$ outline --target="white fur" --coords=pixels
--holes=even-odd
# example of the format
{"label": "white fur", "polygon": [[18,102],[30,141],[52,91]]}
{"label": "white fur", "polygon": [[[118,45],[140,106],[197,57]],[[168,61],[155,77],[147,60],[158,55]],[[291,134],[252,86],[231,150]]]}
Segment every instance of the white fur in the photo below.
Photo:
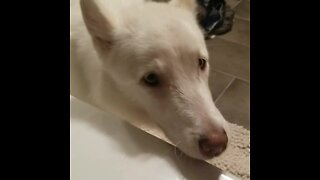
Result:
{"label": "white fur", "polygon": [[[193,11],[195,6],[191,0],[170,2],[170,4],[163,3],[145,2],[138,0],[125,1],[121,0],[83,0],[82,3],[85,16],[84,20],[78,0],[72,0],[71,5],[71,94],[93,104],[110,111],[123,118],[149,119],[157,123],[171,140],[185,153],[195,158],[204,159],[199,150],[197,141],[200,135],[206,133],[210,127],[225,128],[225,120],[213,103],[208,85],[209,63],[205,71],[201,71],[198,65],[198,58],[209,58],[203,36],[194,16]],[[166,84],[163,88],[151,88],[144,85],[141,80],[144,75],[150,71],[157,72]]]}

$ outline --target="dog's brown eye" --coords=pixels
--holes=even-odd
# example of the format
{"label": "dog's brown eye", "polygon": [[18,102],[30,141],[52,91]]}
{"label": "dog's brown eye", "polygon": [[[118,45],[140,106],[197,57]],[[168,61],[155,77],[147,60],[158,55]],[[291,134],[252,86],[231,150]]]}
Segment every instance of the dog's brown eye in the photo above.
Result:
{"label": "dog's brown eye", "polygon": [[206,66],[207,62],[205,59],[201,58],[197,61],[199,61],[199,66],[201,70],[204,70]]}
{"label": "dog's brown eye", "polygon": [[159,84],[159,80],[158,76],[154,73],[151,73],[147,74],[144,78],[144,82],[149,86],[153,86],[151,87],[156,86]]}

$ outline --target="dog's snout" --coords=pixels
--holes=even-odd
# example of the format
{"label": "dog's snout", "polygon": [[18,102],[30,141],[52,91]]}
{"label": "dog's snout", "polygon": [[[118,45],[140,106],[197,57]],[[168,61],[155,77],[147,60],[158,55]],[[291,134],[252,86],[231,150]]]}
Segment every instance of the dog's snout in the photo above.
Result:
{"label": "dog's snout", "polygon": [[226,148],[227,147],[228,139],[226,132],[224,130],[221,132],[212,132],[203,136],[199,139],[199,149],[203,156],[207,157],[208,158],[212,158],[212,157],[220,155]]}

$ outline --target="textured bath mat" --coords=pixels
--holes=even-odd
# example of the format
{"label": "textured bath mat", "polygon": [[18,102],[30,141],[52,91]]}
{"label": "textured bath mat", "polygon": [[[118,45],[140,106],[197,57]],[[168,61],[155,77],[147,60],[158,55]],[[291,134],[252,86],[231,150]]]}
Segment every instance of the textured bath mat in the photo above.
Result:
{"label": "textured bath mat", "polygon": [[230,129],[229,135],[230,143],[228,147],[224,153],[220,156],[213,159],[207,162],[223,170],[228,171],[241,178],[247,180],[245,179],[250,179],[250,131],[249,131],[242,127],[235,124],[233,124],[229,123]]}
{"label": "textured bath mat", "polygon": [[[228,131],[229,141],[230,141],[226,150],[222,155],[211,160],[205,161],[207,162],[221,169],[221,170],[229,172],[244,180],[250,179],[250,131],[236,124],[229,123],[229,133]],[[165,135],[161,129],[153,123],[140,121],[128,121],[129,123],[142,130],[165,141],[170,144],[174,145]]]}

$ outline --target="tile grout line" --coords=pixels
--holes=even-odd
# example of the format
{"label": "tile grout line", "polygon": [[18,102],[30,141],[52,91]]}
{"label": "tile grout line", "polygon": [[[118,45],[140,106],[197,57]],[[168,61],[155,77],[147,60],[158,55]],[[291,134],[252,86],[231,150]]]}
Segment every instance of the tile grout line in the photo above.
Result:
{"label": "tile grout line", "polygon": [[238,4],[236,4],[231,8],[231,5],[227,3],[233,11],[235,12],[237,10],[235,10],[243,0],[241,0],[236,3]]}
{"label": "tile grout line", "polygon": [[231,85],[236,79],[234,76],[233,78],[228,84],[222,91],[219,95],[215,100],[214,103],[216,104],[218,101],[223,95]]}
{"label": "tile grout line", "polygon": [[233,18],[238,19],[245,21],[248,21],[250,24],[250,16],[249,18],[245,18],[238,15],[234,15],[236,16]]}
{"label": "tile grout line", "polygon": [[216,36],[216,38],[218,38],[222,40],[226,41],[239,45],[249,48],[250,48],[250,45],[248,45],[234,41],[229,39],[225,39],[225,38],[220,36]]}
{"label": "tile grout line", "polygon": [[[242,45],[246,47],[250,48],[250,44],[249,45],[238,42],[231,40],[223,38],[223,34],[222,36],[218,35],[220,36],[215,36],[219,38],[219,39],[223,39],[223,40],[231,42],[237,44]],[[240,20],[249,22],[249,25],[250,23],[250,18],[249,20],[245,18],[241,17],[236,14],[235,15],[234,20],[235,22],[237,18],[238,19]],[[250,25],[249,26],[250,29]],[[249,42],[250,43],[250,39]],[[238,4],[237,5],[238,7]]]}
{"label": "tile grout line", "polygon": [[[244,0],[240,0],[236,3],[236,5],[233,7],[232,8],[230,7],[232,10],[235,11],[235,8]],[[230,5],[229,6],[230,6]]]}
{"label": "tile grout line", "polygon": [[233,75],[223,71],[214,69],[213,71],[215,71],[223,74],[229,76],[233,78],[238,79],[247,83],[250,84],[250,81],[239,77]]}
{"label": "tile grout line", "polygon": [[[240,3],[244,1],[245,0],[241,0],[232,8],[231,8],[234,12],[235,10],[235,14],[234,18],[238,18],[242,20],[245,20],[250,22],[250,16],[249,19],[245,18],[244,18],[240,16],[236,13],[236,9],[240,4]],[[250,5],[250,0],[249,3]],[[250,9],[250,6],[249,7]]]}

